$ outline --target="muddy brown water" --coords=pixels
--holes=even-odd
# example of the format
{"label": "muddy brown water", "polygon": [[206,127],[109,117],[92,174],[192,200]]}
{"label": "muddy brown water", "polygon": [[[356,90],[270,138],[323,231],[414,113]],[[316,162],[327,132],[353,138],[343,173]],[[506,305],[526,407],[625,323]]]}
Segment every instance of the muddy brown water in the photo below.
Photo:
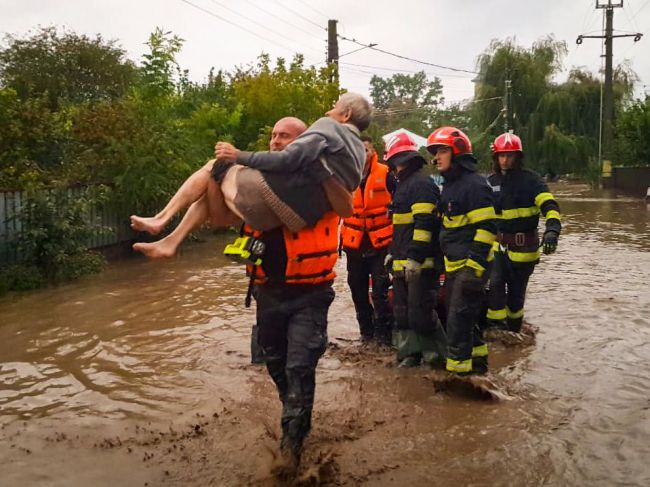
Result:
{"label": "muddy brown water", "polygon": [[[572,184],[553,187],[562,207],[564,229],[558,253],[539,264],[529,289],[526,320],[540,329],[534,346],[508,348],[495,343],[491,354],[492,378],[511,400],[491,403],[453,392],[435,392],[428,370],[395,370],[390,353],[359,347],[352,303],[345,282],[344,262],[340,262],[335,301],[330,312],[330,348],[319,367],[313,429],[305,453],[306,484],[371,485],[650,485],[650,207],[641,201]],[[278,430],[279,406],[273,386],[262,367],[249,365],[249,336],[255,313],[242,307],[246,284],[242,269],[219,256],[226,238],[209,236],[205,242],[188,245],[179,258],[158,264],[135,259],[112,264],[106,272],[70,285],[0,300],[0,486],[168,485],[248,485],[266,482]]]}

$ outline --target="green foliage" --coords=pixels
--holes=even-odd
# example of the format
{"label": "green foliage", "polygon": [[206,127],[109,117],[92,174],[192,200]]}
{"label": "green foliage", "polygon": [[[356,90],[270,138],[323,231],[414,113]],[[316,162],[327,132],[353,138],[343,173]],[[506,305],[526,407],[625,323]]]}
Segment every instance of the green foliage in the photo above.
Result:
{"label": "green foliage", "polygon": [[176,84],[174,80],[174,74],[179,73],[184,83],[186,83],[186,79],[181,72],[176,60],[176,56],[182,48],[183,40],[177,36],[171,34],[171,32],[164,32],[161,28],[157,28],[152,32],[146,45],[150,47],[150,52],[143,55],[140,90],[143,96],[148,99],[164,97],[173,94],[176,88]]}
{"label": "green foliage", "polygon": [[375,75],[370,79],[371,96],[375,110],[374,119],[375,128],[370,131],[384,134],[400,128],[404,128],[425,136],[429,133],[431,128],[440,117],[441,107],[444,100],[442,96],[442,85],[438,77],[430,81],[424,71],[410,75],[406,74],[396,74],[389,78],[383,78]]}
{"label": "green foliage", "polygon": [[332,68],[323,68],[305,67],[303,57],[297,54],[287,69],[285,59],[279,58],[273,68],[268,55],[264,54],[258,58],[257,65],[245,69],[239,68],[232,74],[232,84],[233,96],[242,107],[241,122],[236,133],[233,134],[236,145],[243,148],[254,148],[259,138],[259,132],[262,127],[272,127],[279,118],[286,116],[294,116],[310,123],[323,116],[326,111],[330,109],[340,94],[338,86],[329,82]]}
{"label": "green foliage", "polygon": [[45,281],[55,283],[69,280],[91,272],[96,272],[102,268],[103,260],[99,255],[88,253],[88,244],[91,238],[101,232],[107,231],[90,220],[91,208],[103,199],[98,192],[83,191],[75,193],[68,189],[54,189],[46,190],[40,186],[29,187],[26,193],[27,197],[19,215],[22,226],[22,230],[18,242],[18,251],[22,258],[23,265],[36,267]]}
{"label": "green foliage", "polygon": [[80,103],[121,98],[127,90],[135,74],[135,68],[132,62],[125,59],[125,51],[115,45],[115,41],[106,41],[99,35],[93,38],[64,31],[59,32],[55,27],[46,27],[38,30],[27,38],[20,38],[9,35],[5,38],[6,46],[0,49],[0,87],[13,89],[21,100],[44,97],[48,102],[49,108],[55,109],[63,102]]}
{"label": "green foliage", "polygon": [[[529,49],[515,44],[511,39],[494,41],[478,59],[479,80],[476,86],[476,100],[471,106],[471,113],[478,135],[474,136],[475,151],[483,161],[489,157],[489,143],[503,131],[505,86],[507,78],[512,82],[512,95],[509,100],[509,127],[522,137],[528,165],[542,172],[587,174],[593,170],[593,161],[597,159],[600,118],[601,83],[593,74],[577,69],[572,70],[566,82],[558,84],[552,78],[559,73],[566,50],[566,44],[549,37],[533,44]],[[636,76],[626,65],[618,67],[614,74],[615,109],[617,114],[621,114],[630,95]]]}
{"label": "green foliage", "polygon": [[650,95],[646,95],[645,100],[638,100],[632,103],[619,117],[617,121],[616,132],[616,152],[617,158],[616,162],[622,165],[633,166],[638,166],[643,165],[650,166]]}
{"label": "green foliage", "polygon": [[39,268],[33,265],[27,265],[20,264],[13,265],[5,269],[0,269],[0,296],[11,291],[26,291],[41,288],[46,286],[47,282]]}

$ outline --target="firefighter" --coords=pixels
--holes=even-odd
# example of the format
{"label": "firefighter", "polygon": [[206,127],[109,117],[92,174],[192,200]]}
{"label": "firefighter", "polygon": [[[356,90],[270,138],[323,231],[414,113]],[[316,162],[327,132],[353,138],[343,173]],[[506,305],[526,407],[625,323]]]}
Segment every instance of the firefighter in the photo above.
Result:
{"label": "firefighter", "polygon": [[461,375],[487,372],[487,346],[482,340],[479,322],[485,302],[485,286],[488,276],[489,263],[492,259],[492,245],[496,238],[496,217],[493,205],[492,191],[484,177],[476,173],[477,162],[473,154],[470,140],[462,131],[453,127],[442,127],[433,131],[428,138],[427,147],[444,179],[441,200],[440,211],[443,217],[440,244],[444,255],[447,316],[446,326],[448,343],[446,363],[447,371]]}
{"label": "firefighter", "polygon": [[488,177],[488,181],[493,191],[497,213],[499,217],[497,239],[495,246],[495,262],[491,272],[488,296],[487,326],[494,326],[516,332],[520,331],[523,320],[525,295],[528,282],[540,257],[540,241],[538,231],[539,215],[546,217],[546,224],[542,239],[542,246],[545,254],[551,254],[556,250],[561,229],[559,205],[540,176],[528,169],[522,167],[523,157],[523,147],[519,136],[505,132],[496,138],[492,146],[494,173]]}
{"label": "firefighter", "polygon": [[[389,207],[396,182],[394,177],[386,165],[379,162],[370,137],[362,136],[366,152],[366,162],[360,187],[355,191],[353,200],[354,214],[350,217],[344,219],[341,231],[341,245],[347,257],[348,282],[354,303],[362,341],[368,342],[374,339],[380,344],[391,345],[392,323],[392,313],[388,299],[390,279],[384,263],[388,247],[392,240],[393,228],[389,215]],[[369,297],[369,278],[372,278],[372,304]]]}
{"label": "firefighter", "polygon": [[398,367],[413,367],[424,363],[433,366],[444,364],[446,341],[444,331],[435,310],[439,274],[442,267],[442,256],[438,240],[440,224],[437,212],[440,196],[439,189],[433,181],[422,169],[426,162],[417,150],[417,144],[405,133],[398,133],[386,142],[386,158],[388,165],[397,172],[397,184],[391,208],[393,227],[393,239],[386,260],[387,266],[392,264],[393,280],[393,309],[395,321]]}
{"label": "firefighter", "polygon": [[247,272],[250,277],[257,306],[258,342],[262,349],[266,367],[277,388],[282,405],[281,427],[282,431],[281,450],[290,467],[295,468],[299,462],[303,443],[310,430],[315,390],[315,373],[318,362],[328,344],[327,329],[328,310],[335,296],[332,285],[335,275],[333,269],[338,257],[338,233],[340,218],[333,212],[327,212],[315,225],[292,234],[285,226],[263,233],[245,225],[237,242],[226,247],[224,253],[232,257],[247,260]]}

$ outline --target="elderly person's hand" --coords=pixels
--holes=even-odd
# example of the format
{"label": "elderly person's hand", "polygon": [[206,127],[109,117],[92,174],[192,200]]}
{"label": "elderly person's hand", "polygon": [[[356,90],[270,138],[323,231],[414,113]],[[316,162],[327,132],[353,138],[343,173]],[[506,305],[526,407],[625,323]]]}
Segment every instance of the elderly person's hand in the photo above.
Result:
{"label": "elderly person's hand", "polygon": [[226,142],[218,142],[215,146],[215,158],[218,163],[235,163],[240,152],[240,150],[235,147],[231,144]]}

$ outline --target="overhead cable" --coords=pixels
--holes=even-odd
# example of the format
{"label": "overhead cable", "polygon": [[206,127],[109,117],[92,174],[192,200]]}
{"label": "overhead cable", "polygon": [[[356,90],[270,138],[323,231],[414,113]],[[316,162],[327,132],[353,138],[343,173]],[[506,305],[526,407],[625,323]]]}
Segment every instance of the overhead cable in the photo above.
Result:
{"label": "overhead cable", "polygon": [[366,47],[375,51],[379,52],[398,58],[425,65],[436,67],[441,69],[445,69],[457,72],[463,72],[473,74],[479,74],[478,72],[469,70],[442,65],[412,58],[398,54],[376,47],[371,44],[365,44],[360,42],[353,38],[351,39],[346,37],[339,34],[337,37],[343,40],[357,44],[357,45]]}

